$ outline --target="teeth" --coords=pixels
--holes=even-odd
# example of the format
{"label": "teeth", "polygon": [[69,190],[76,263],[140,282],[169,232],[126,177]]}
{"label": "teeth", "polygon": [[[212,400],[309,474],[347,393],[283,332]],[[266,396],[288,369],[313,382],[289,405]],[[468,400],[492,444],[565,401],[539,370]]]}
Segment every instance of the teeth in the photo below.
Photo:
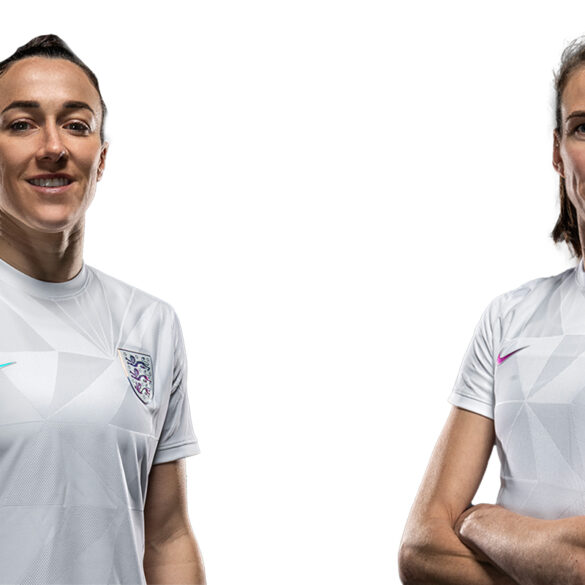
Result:
{"label": "teeth", "polygon": [[32,179],[28,181],[35,186],[46,187],[58,187],[68,185],[71,181],[66,178],[50,178],[48,179]]}

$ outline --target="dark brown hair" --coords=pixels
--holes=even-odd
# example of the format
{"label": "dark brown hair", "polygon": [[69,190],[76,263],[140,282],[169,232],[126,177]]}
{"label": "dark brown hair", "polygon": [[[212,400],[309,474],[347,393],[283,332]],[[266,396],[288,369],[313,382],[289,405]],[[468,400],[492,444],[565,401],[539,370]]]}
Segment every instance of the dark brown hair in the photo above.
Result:
{"label": "dark brown hair", "polygon": [[102,116],[100,130],[100,137],[103,144],[105,137],[105,132],[104,128],[107,109],[100,90],[98,80],[94,73],[79,59],[62,39],[56,35],[50,34],[36,37],[17,49],[11,56],[0,62],[0,76],[4,74],[13,63],[26,58],[37,56],[48,58],[58,58],[67,60],[77,65],[83,70],[98,93],[102,111]]}
{"label": "dark brown hair", "polygon": [[[562,95],[571,74],[577,69],[585,66],[585,37],[581,37],[571,42],[562,53],[560,66],[554,77],[555,99],[555,130],[562,136],[562,124],[561,105]],[[579,236],[577,213],[575,208],[568,198],[564,178],[560,176],[559,183],[560,211],[559,216],[553,230],[550,235],[556,243],[565,242],[574,256],[581,257],[582,253],[581,244]]]}

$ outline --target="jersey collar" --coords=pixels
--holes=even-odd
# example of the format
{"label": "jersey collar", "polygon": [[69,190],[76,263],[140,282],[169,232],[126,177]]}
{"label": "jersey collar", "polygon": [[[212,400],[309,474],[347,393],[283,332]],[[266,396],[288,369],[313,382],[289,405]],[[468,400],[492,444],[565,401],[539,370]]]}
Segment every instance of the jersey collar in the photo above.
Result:
{"label": "jersey collar", "polygon": [[89,274],[88,269],[84,261],[80,271],[77,275],[68,281],[55,283],[40,280],[33,278],[22,272],[6,262],[0,259],[0,281],[13,287],[28,293],[34,296],[51,299],[70,297],[75,295],[82,291],[87,285]]}

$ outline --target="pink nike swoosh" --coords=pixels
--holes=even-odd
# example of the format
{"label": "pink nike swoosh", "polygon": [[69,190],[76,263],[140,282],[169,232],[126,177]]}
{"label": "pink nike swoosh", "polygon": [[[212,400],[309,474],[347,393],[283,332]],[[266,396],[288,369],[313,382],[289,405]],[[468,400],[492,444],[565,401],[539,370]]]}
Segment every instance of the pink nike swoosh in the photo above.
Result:
{"label": "pink nike swoosh", "polygon": [[528,347],[530,346],[525,346],[515,350],[504,356],[501,356],[501,352],[498,356],[497,359],[497,363],[500,364],[504,362],[506,360],[511,356],[519,351]]}

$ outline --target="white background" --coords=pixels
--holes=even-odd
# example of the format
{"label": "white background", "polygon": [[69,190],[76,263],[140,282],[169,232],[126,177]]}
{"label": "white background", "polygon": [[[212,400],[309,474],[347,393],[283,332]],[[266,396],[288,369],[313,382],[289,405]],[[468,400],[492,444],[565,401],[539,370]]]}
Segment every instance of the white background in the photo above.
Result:
{"label": "white background", "polygon": [[[37,34],[58,33],[97,74],[110,111],[106,133],[111,144],[106,172],[88,216],[85,261],[170,302],[179,313],[188,347],[191,411],[203,454],[188,460],[189,510],[203,552],[210,585],[398,584],[396,557],[400,535],[432,448],[449,409],[447,398],[479,315],[494,296],[533,278],[560,272],[575,262],[548,237],[557,217],[557,179],[551,167],[552,72],[567,41],[585,32],[583,3],[493,2],[401,2],[325,0],[259,1],[50,3],[35,1],[2,5],[1,58]],[[495,501],[499,470],[492,466],[477,501]]]}

